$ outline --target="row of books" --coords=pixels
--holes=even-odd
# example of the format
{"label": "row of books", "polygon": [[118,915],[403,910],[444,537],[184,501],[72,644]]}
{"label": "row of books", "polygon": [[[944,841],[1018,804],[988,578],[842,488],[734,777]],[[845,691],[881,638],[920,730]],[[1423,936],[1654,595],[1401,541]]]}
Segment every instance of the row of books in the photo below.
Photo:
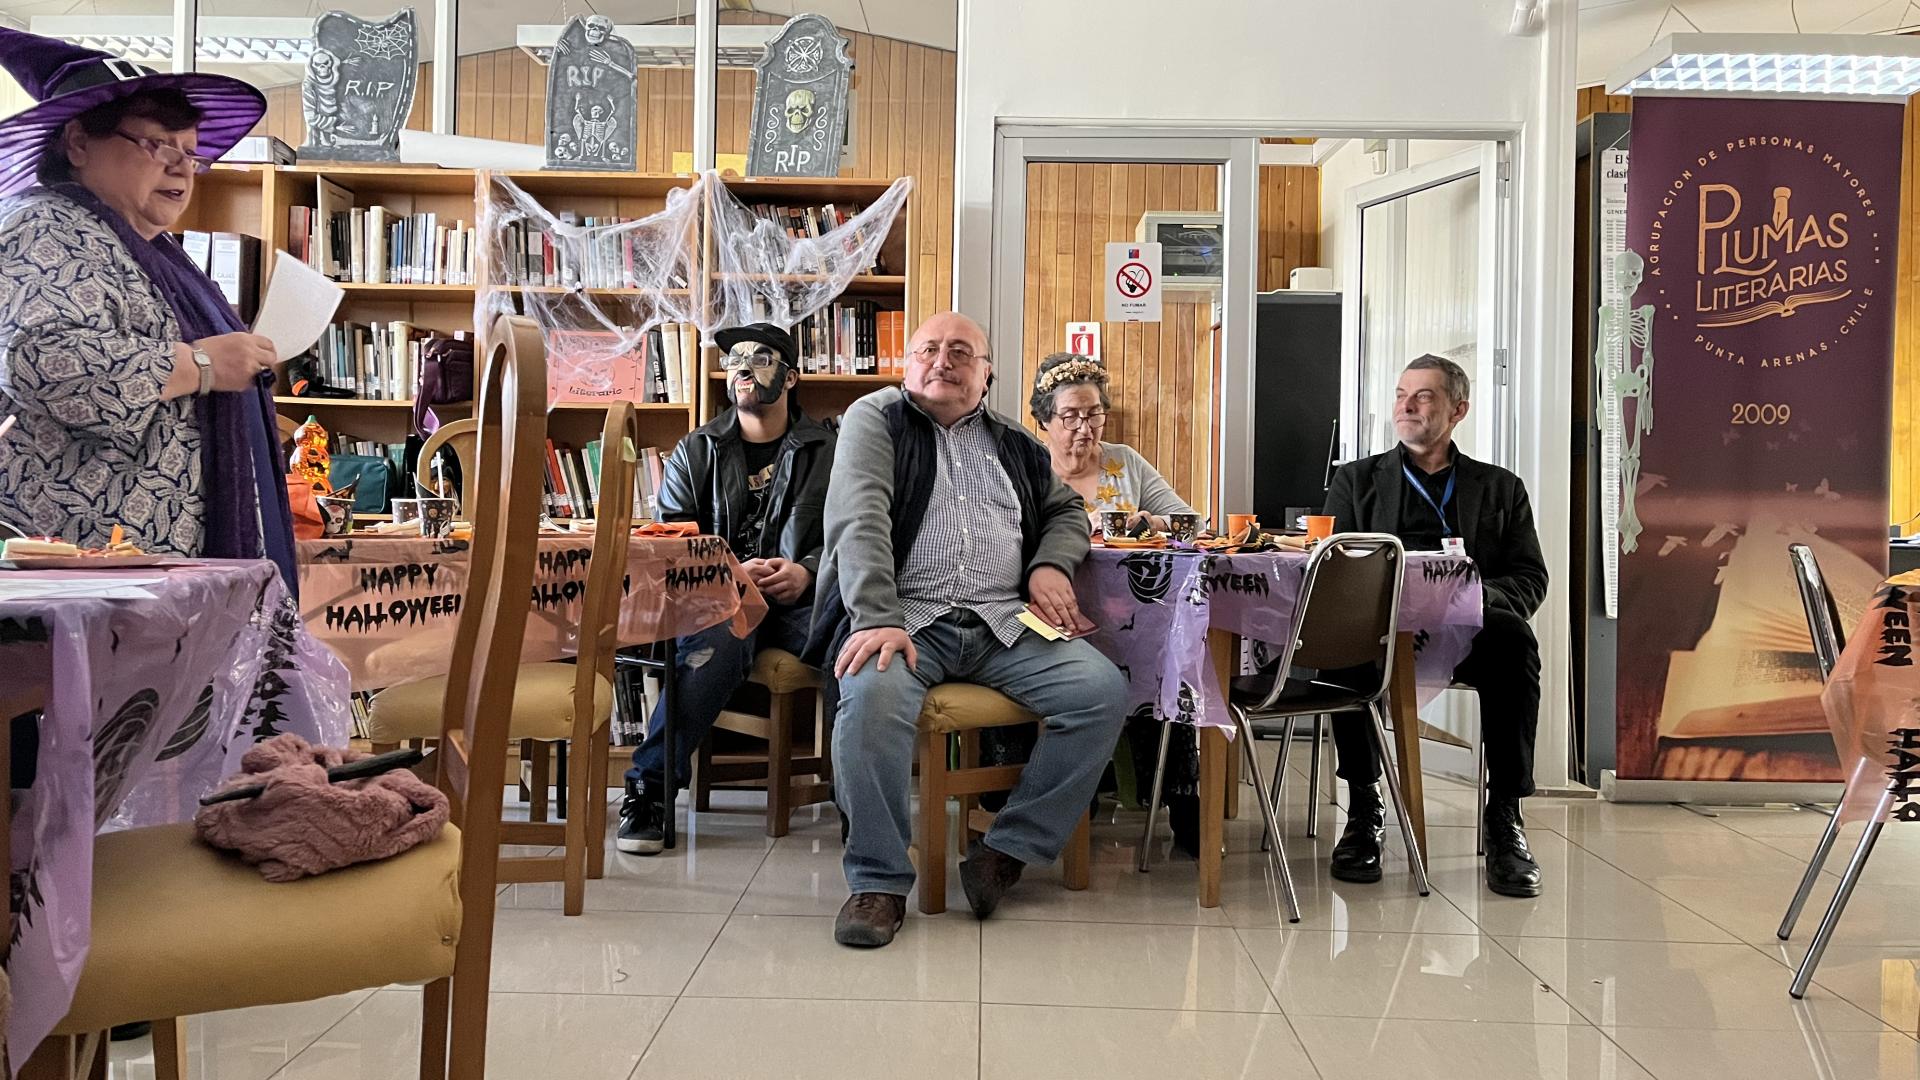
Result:
{"label": "row of books", "polygon": [[475,283],[476,230],[461,220],[444,225],[434,213],[400,215],[381,206],[337,212],[323,222],[315,208],[298,206],[290,208],[289,252],[334,280],[353,283],[470,285]]}
{"label": "row of books", "polygon": [[232,232],[211,232],[190,230],[177,234],[176,238],[189,260],[216,282],[243,322],[251,323],[258,309],[262,242],[258,237]]}
{"label": "row of books", "polygon": [[698,330],[690,324],[669,323],[651,329],[643,336],[588,330],[554,330],[547,333],[549,403],[621,400],[643,403],[690,403],[697,387],[700,350]]}
{"label": "row of books", "polygon": [[[548,517],[558,519],[596,519],[601,492],[599,481],[603,449],[602,440],[594,439],[577,448],[549,439],[547,443],[545,509]],[[659,490],[663,474],[663,457],[658,447],[648,447],[641,450],[635,479],[634,514],[636,518],[652,519],[657,515]]]}
{"label": "row of books", "polygon": [[803,373],[902,376],[906,366],[906,317],[903,311],[880,309],[874,301],[840,301],[815,313],[792,328]]}
{"label": "row of books", "polygon": [[[640,275],[646,268],[648,255],[642,251],[636,260],[636,242],[645,243],[637,231],[609,228],[639,219],[615,216],[581,216],[567,210],[557,216],[563,224],[588,228],[584,241],[560,240],[534,222],[519,220],[503,226],[500,238],[503,277],[507,284],[543,287],[600,289],[635,288],[658,282],[642,282]],[[688,288],[684,273],[676,271],[668,285],[673,288]]]}
{"label": "row of books", "polygon": [[[793,206],[757,203],[747,207],[752,214],[781,228],[793,239],[818,238],[850,221],[859,212],[859,208],[847,208],[831,203],[818,206]],[[877,273],[879,268],[875,265],[864,268],[860,273],[867,274]]]}
{"label": "row of books", "polygon": [[349,390],[358,398],[373,400],[409,400],[418,386],[422,346],[434,333],[403,321],[370,323],[343,321],[330,324],[315,347],[321,375],[329,386]]}
{"label": "row of books", "polygon": [[316,179],[316,205],[289,208],[288,251],[336,281],[381,284],[439,284],[470,285],[476,283],[477,231],[462,219],[448,223],[432,212],[404,214],[379,205],[357,207],[354,192],[321,176]]}

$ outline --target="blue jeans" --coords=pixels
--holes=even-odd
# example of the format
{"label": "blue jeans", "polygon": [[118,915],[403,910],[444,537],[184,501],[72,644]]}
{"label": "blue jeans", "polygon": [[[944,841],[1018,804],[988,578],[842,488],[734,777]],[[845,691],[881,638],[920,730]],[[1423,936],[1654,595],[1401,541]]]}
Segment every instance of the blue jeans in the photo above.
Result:
{"label": "blue jeans", "polygon": [[[800,653],[804,648],[811,616],[810,605],[772,608],[756,631],[744,639],[734,637],[727,622],[677,639],[674,736],[676,744],[675,773],[678,788],[690,783],[692,754],[706,737],[736,690],[745,682],[759,648],[770,647]],[[647,738],[633,753],[633,764],[626,772],[627,780],[638,781],[647,792],[664,801],[665,711],[668,703],[662,695],[649,721]]]}
{"label": "blue jeans", "polygon": [[1123,726],[1126,682],[1116,667],[1085,641],[1049,642],[1027,632],[1006,648],[972,611],[953,610],[911,637],[918,653],[918,668],[910,669],[898,654],[883,673],[871,658],[861,670],[842,679],[833,739],[836,799],[851,825],[842,866],[851,891],[907,895],[916,877],[908,852],[911,836],[910,778],[918,736],[917,722],[927,690],[941,682],[969,682],[996,689],[1043,718],[1039,741],[1015,788],[984,841],[995,850],[1032,866],[1054,862],[1086,810]]}

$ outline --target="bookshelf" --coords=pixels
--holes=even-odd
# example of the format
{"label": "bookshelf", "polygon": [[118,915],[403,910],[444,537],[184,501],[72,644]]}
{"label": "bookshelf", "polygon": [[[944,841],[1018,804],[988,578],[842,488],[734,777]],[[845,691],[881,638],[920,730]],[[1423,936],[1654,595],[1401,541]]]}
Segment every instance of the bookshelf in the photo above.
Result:
{"label": "bookshelf", "polygon": [[[354,206],[383,206],[397,215],[436,213],[442,223],[461,221],[478,227],[494,175],[509,180],[549,210],[587,217],[641,218],[664,209],[674,192],[690,188],[692,176],[609,172],[489,171],[412,166],[323,164],[290,166],[218,165],[203,177],[178,230],[238,232],[262,238],[262,290],[278,251],[291,249],[290,211],[296,206],[319,207],[322,180],[351,192]],[[475,332],[477,319],[494,310],[528,311],[527,300],[538,296],[549,312],[565,313],[572,305],[592,305],[611,316],[636,310],[653,290],[634,288],[575,288],[512,284],[489,261],[487,240],[481,236],[475,258],[475,285],[341,282],[345,296],[336,321],[372,324],[399,322],[442,333]],[[275,399],[276,411],[296,424],[315,415],[334,437],[391,444],[405,441],[411,425],[413,401],[291,397],[283,378]],[[719,414],[727,404],[717,349],[703,345],[698,351],[687,403],[637,403],[641,441],[666,453],[694,427]],[[891,181],[851,179],[737,178],[725,182],[734,197],[745,204],[799,207],[829,204],[863,210],[886,191]],[[897,218],[881,248],[876,272],[856,277],[841,295],[905,314],[912,294],[914,224],[910,207]],[[803,375],[799,402],[817,420],[837,415],[865,393],[900,382],[898,376],[813,374]],[[710,288],[730,276],[715,270],[711,220],[702,214],[688,288],[666,291],[674,300],[705,304]],[[600,433],[602,410],[590,403],[562,403],[551,409],[552,438],[580,446]],[[443,421],[470,415],[470,402],[434,406]],[[784,280],[802,284],[817,279],[797,274]]]}
{"label": "bookshelf", "polygon": [[[869,207],[887,191],[893,181],[838,178],[728,178],[724,185],[735,199],[751,208],[763,204],[773,207],[815,207],[829,204],[858,211]],[[852,300],[871,302],[883,311],[906,315],[911,295],[914,238],[913,203],[909,201],[883,241],[874,273],[855,276],[839,296]],[[802,407],[816,421],[838,416],[856,400],[876,390],[901,383],[899,375],[803,373],[795,392]],[[702,419],[711,419],[727,407],[724,371],[719,367],[719,350],[710,346],[702,349]],[[712,246],[719,241],[709,219],[701,250],[707,267],[718,265]],[[718,284],[748,275],[710,270],[703,277],[708,285]],[[810,284],[823,280],[819,275],[779,275],[774,279],[781,283]]]}

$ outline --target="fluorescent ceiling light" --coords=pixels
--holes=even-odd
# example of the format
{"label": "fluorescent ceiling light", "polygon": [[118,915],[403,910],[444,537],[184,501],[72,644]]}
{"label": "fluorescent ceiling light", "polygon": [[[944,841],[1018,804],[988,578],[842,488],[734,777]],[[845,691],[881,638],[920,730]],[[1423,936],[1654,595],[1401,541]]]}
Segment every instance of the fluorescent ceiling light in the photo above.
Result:
{"label": "fluorescent ceiling light", "polygon": [[[305,65],[312,51],[313,18],[227,17],[208,16],[198,20],[197,63]],[[28,28],[34,33],[117,55],[133,62],[159,67],[170,65],[173,55],[172,16],[88,16],[34,16]]]}
{"label": "fluorescent ceiling light", "polygon": [[[614,32],[634,45],[638,65],[645,67],[691,67],[694,63],[694,26],[667,24],[616,25]],[[773,25],[722,25],[717,27],[719,67],[752,68],[763,55],[767,43],[777,37],[783,27]],[[563,29],[562,25],[520,25],[517,34],[517,46],[543,66],[548,65],[552,49]]]}
{"label": "fluorescent ceiling light", "polygon": [[1808,34],[1682,34],[1669,35],[1615,74],[1608,82],[1609,93],[1670,96],[1715,95],[1864,99],[1902,101],[1920,90],[1920,38],[1907,36]]}

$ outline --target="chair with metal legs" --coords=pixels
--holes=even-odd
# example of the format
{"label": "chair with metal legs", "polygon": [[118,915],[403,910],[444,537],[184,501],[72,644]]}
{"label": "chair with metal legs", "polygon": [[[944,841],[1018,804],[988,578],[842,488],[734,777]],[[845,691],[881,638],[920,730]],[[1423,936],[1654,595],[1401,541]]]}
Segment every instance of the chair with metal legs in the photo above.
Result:
{"label": "chair with metal legs", "polygon": [[[1804,544],[1792,544],[1788,552],[1803,605],[1819,671],[1823,682],[1831,678],[1845,644],[1838,610],[1811,548]],[[1813,940],[1790,986],[1791,997],[1802,999],[1884,825],[1885,794],[1873,818],[1867,824]],[[1823,832],[1777,932],[1778,939],[1787,941],[1837,839],[1841,823],[1837,809]]]}
{"label": "chair with metal legs", "polygon": [[[1278,871],[1290,921],[1299,921],[1298,903],[1286,861],[1275,805],[1254,753],[1255,722],[1285,721],[1289,731],[1294,717],[1364,709],[1372,718],[1372,734],[1384,762],[1390,757],[1385,731],[1385,701],[1392,672],[1405,559],[1401,542],[1390,534],[1339,533],[1320,544],[1308,561],[1289,639],[1273,664],[1261,674],[1233,680],[1230,705],[1270,840],[1269,855]],[[1397,776],[1391,766],[1383,770],[1420,896],[1430,892],[1421,852],[1409,821]],[[1289,676],[1294,669],[1329,671],[1366,668],[1378,671],[1378,680],[1358,689]],[[1149,831],[1158,806],[1169,740],[1163,733],[1151,793]]]}

